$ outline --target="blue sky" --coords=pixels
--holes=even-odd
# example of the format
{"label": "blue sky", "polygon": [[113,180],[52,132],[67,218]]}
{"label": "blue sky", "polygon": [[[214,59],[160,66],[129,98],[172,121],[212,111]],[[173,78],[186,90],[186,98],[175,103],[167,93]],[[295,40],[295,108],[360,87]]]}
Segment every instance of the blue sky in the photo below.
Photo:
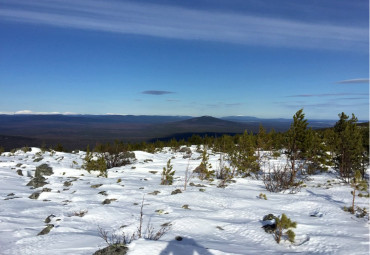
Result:
{"label": "blue sky", "polygon": [[54,113],[164,115],[220,116],[245,115],[266,118],[291,118],[296,111],[303,107],[308,119],[337,119],[337,114],[343,111],[348,114],[354,113],[359,119],[369,119],[369,4],[367,0],[279,0],[201,0],[181,1],[159,0],[114,1],[80,0],[0,0],[0,113]]}

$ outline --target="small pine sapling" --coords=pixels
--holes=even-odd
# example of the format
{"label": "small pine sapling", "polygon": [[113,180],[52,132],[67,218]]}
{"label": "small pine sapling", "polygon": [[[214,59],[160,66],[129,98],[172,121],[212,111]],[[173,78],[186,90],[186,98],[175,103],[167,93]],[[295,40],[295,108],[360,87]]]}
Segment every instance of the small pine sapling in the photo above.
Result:
{"label": "small pine sapling", "polygon": [[[297,223],[295,222],[294,222],[283,213],[280,218],[276,217],[275,218],[276,229],[275,229],[274,233],[275,239],[277,243],[280,243],[282,235],[286,235],[289,241],[293,243],[295,238],[295,233],[289,228],[296,228]],[[283,232],[286,228],[287,230],[285,233]]]}
{"label": "small pine sapling", "polygon": [[91,170],[97,170],[100,172],[100,176],[107,177],[107,165],[105,160],[101,155],[97,160],[93,160],[93,154],[90,150],[88,145],[86,155],[84,159],[84,163],[82,167],[82,168],[86,170],[90,173]]}
{"label": "small pine sapling", "polygon": [[356,190],[361,191],[366,191],[368,187],[367,184],[366,180],[362,178],[361,172],[357,170],[354,177],[351,182],[351,187],[354,189],[350,192],[353,196],[351,211],[350,211],[353,215],[355,212],[355,204]]}
{"label": "small pine sapling", "polygon": [[202,180],[208,180],[212,181],[215,175],[215,171],[213,170],[209,170],[213,167],[212,166],[208,161],[209,159],[209,155],[207,154],[207,150],[205,147],[202,154],[202,161],[198,169],[199,178]]}
{"label": "small pine sapling", "polygon": [[266,194],[262,193],[260,193],[258,197],[260,199],[268,200],[267,199],[267,198]]}
{"label": "small pine sapling", "polygon": [[170,158],[167,162],[167,166],[165,167],[163,167],[161,182],[161,185],[172,185],[173,181],[173,177],[175,173],[175,170],[171,170],[173,169],[173,165],[171,165],[171,160]]}

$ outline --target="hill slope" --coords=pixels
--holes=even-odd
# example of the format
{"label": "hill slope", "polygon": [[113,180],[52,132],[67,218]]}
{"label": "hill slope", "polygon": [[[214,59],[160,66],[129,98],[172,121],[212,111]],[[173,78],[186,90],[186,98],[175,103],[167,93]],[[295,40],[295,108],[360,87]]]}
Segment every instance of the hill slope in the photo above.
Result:
{"label": "hill slope", "polygon": [[[1,199],[0,220],[0,240],[1,254],[76,255],[90,255],[97,250],[107,245],[99,235],[98,227],[119,235],[123,232],[130,234],[138,229],[141,201],[145,195],[143,211],[144,232],[149,221],[156,230],[164,224],[171,224],[170,231],[158,241],[139,239],[130,244],[128,255],[157,255],[170,253],[179,254],[208,254],[221,255],[232,254],[237,255],[252,254],[351,254],[360,255],[369,253],[369,226],[367,220],[355,217],[351,214],[342,210],[342,206],[351,205],[351,186],[340,181],[332,171],[312,176],[305,181],[306,186],[297,194],[266,192],[262,181],[251,178],[237,178],[225,188],[217,188],[218,180],[213,182],[201,181],[194,175],[190,182],[195,183],[183,191],[185,171],[188,167],[191,171],[200,164],[200,155],[193,146],[191,160],[183,158],[184,154],[167,149],[159,153],[151,154],[139,151],[135,152],[137,160],[134,164],[108,170],[108,178],[97,177],[98,173],[93,171],[89,173],[79,168],[83,163],[84,151],[77,154],[59,153],[42,153],[36,147],[29,152],[18,151],[13,155],[6,153],[0,156],[0,195]],[[280,215],[284,213],[297,223],[295,244],[283,241],[278,245],[271,234],[264,233],[262,217],[270,213]],[[35,175],[35,168],[44,163],[52,167],[53,174],[45,177],[45,186],[33,189],[26,185]],[[170,158],[176,172],[173,186],[160,185],[162,169]],[[210,155],[209,163],[216,169],[219,165],[219,154]],[[355,197],[357,205],[368,208],[368,198]],[[271,164],[285,164],[286,158],[270,159]],[[48,224],[53,225],[49,233],[44,235],[38,235]],[[261,192],[267,194],[267,200],[257,198]],[[30,199],[31,194],[39,193],[38,199]],[[182,193],[170,195],[176,189],[182,189]],[[182,236],[184,241],[175,241],[176,236]],[[33,158],[42,158],[40,162],[35,162]],[[48,217],[50,222],[44,223]]]}

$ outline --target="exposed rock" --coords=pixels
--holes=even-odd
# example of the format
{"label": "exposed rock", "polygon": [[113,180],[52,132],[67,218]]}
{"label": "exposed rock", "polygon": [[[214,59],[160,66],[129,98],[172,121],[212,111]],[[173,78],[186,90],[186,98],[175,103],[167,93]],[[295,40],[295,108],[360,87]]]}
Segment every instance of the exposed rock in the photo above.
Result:
{"label": "exposed rock", "polygon": [[33,188],[37,188],[42,187],[48,183],[44,181],[46,180],[45,178],[41,176],[42,177],[36,177],[32,179],[31,180],[27,185],[28,186],[32,186]]}
{"label": "exposed rock", "polygon": [[37,158],[32,161],[34,162],[38,162],[44,159],[41,157],[39,158]]}
{"label": "exposed rock", "polygon": [[31,186],[34,188],[44,187],[43,186],[48,183],[44,181],[47,180],[42,176],[44,175],[51,176],[49,175],[53,174],[52,168],[50,167],[46,164],[42,164],[36,168],[35,175],[35,176],[27,185],[27,186]]}
{"label": "exposed rock", "polygon": [[20,170],[17,170],[17,174],[21,176],[23,176],[22,170],[18,169]]}
{"label": "exposed rock", "polygon": [[90,186],[92,188],[97,188],[103,185],[104,184],[95,184]]}
{"label": "exposed rock", "polygon": [[182,241],[184,239],[180,236],[176,236],[175,239],[177,241]]}
{"label": "exposed rock", "polygon": [[47,164],[43,164],[41,165],[37,167],[36,166],[35,177],[38,177],[49,176],[53,174],[52,168]]}
{"label": "exposed rock", "polygon": [[42,192],[38,191],[33,193],[28,197],[31,199],[38,199],[39,195],[40,196],[41,193]]}
{"label": "exposed rock", "polygon": [[15,166],[17,167],[21,167],[22,165],[22,163],[19,163]]}
{"label": "exposed rock", "polygon": [[52,189],[50,188],[44,188],[43,187],[42,192],[51,192]]}
{"label": "exposed rock", "polygon": [[194,184],[192,181],[189,185],[189,186],[200,187],[207,187],[205,185],[199,184]]}
{"label": "exposed rock", "polygon": [[178,194],[183,192],[179,189],[177,189],[173,191],[172,190],[171,195],[173,195]]}
{"label": "exposed rock", "polygon": [[275,222],[277,217],[272,214],[268,214],[263,217],[263,222],[261,223],[265,224],[261,227],[265,230],[266,233],[273,233],[276,229],[276,224]]}
{"label": "exposed rock", "polygon": [[183,147],[178,151],[180,152],[188,154],[191,154],[192,153],[190,148],[188,147]]}
{"label": "exposed rock", "polygon": [[121,244],[115,244],[99,250],[94,253],[93,255],[123,255],[127,254],[128,250],[128,249],[125,245]]}
{"label": "exposed rock", "polygon": [[63,185],[64,186],[68,187],[71,186],[72,186],[72,182],[68,181],[65,181]]}
{"label": "exposed rock", "polygon": [[167,227],[172,226],[171,222],[168,222],[161,224],[161,227]]}
{"label": "exposed rock", "polygon": [[46,223],[50,223],[52,218],[53,218],[56,216],[52,214],[48,216],[44,221]]}
{"label": "exposed rock", "polygon": [[149,173],[155,174],[159,171],[149,171]]}
{"label": "exposed rock", "polygon": [[263,218],[263,221],[268,221],[275,220],[276,216],[275,216],[272,214],[268,214],[269,215],[265,215]]}
{"label": "exposed rock", "polygon": [[265,230],[266,233],[273,233],[276,229],[276,224],[274,223],[272,224],[267,224],[261,227]]}
{"label": "exposed rock", "polygon": [[20,197],[15,197],[15,194],[13,193],[11,193],[6,196],[8,197],[3,200],[9,200],[17,198],[18,198]]}
{"label": "exposed rock", "polygon": [[186,204],[182,206],[183,209],[187,209],[190,210],[189,206],[190,205]]}
{"label": "exposed rock", "polygon": [[111,199],[106,199],[101,203],[104,204],[109,204],[113,201],[116,201],[118,199],[113,199],[115,198]]}
{"label": "exposed rock", "polygon": [[162,209],[157,209],[159,210],[155,210],[155,214],[156,213],[160,215],[164,213],[165,211]]}
{"label": "exposed rock", "polygon": [[160,193],[160,191],[156,191],[158,190],[154,191],[150,193],[147,194],[151,195],[156,195]]}
{"label": "exposed rock", "polygon": [[37,234],[40,235],[44,235],[49,233],[50,231],[54,226],[53,224],[47,224],[47,226],[39,233]]}
{"label": "exposed rock", "polygon": [[106,191],[101,191],[97,194],[100,194],[106,196],[108,195]]}
{"label": "exposed rock", "polygon": [[183,159],[187,159],[191,157],[191,155],[185,155],[184,154]]}

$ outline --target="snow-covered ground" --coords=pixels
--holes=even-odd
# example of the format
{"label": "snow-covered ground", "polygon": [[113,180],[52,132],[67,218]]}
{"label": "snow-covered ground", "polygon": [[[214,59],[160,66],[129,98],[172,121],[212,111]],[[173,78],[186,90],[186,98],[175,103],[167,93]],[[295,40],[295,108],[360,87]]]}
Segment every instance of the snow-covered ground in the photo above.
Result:
{"label": "snow-covered ground", "polygon": [[[92,173],[79,169],[83,162],[84,152],[74,154],[57,152],[54,156],[48,152],[44,153],[40,162],[34,162],[40,149],[32,148],[31,152],[4,153],[0,158],[0,254],[91,254],[107,245],[99,235],[98,227],[118,234],[123,230],[127,233],[133,233],[138,227],[141,202],[144,195],[144,230],[149,221],[157,230],[162,224],[171,223],[171,230],[158,241],[140,239],[132,242],[129,246],[129,255],[181,254],[286,254],[291,253],[314,254],[369,254],[369,223],[367,219],[357,218],[351,214],[342,210],[343,206],[350,206],[352,198],[349,185],[342,183],[333,172],[311,176],[306,185],[298,194],[278,193],[271,193],[266,190],[262,181],[249,178],[237,178],[225,188],[217,188],[217,182],[200,181],[196,176],[189,181],[206,187],[189,186],[184,190],[184,175],[186,168],[193,169],[200,164],[199,154],[192,146],[193,153],[190,160],[182,158],[185,154],[168,150],[154,154],[139,151],[135,152],[137,160],[134,164],[118,168],[109,169],[108,178],[97,177],[98,173]],[[277,244],[271,234],[265,233],[262,227],[262,217],[270,213],[280,215],[284,213],[297,223],[296,234],[296,244],[290,244],[287,240]],[[44,163],[50,164],[54,173],[50,176],[46,176],[48,184],[41,188],[33,189],[26,185],[34,175],[36,167]],[[176,172],[174,184],[170,186],[160,185],[161,172],[170,158]],[[50,215],[55,215],[50,220],[54,227],[47,235],[38,235],[46,226],[45,219]],[[368,208],[369,199],[356,197],[356,205]],[[210,162],[215,170],[218,166],[218,155],[210,155]],[[52,189],[43,191],[37,199],[29,199],[30,194],[45,188]],[[267,200],[257,198],[261,192],[267,194]],[[182,194],[170,195],[176,189],[182,189]],[[108,204],[101,204],[106,199],[117,199]],[[83,211],[87,213],[82,217],[73,215]],[[182,241],[175,241],[176,236],[184,237]],[[159,191],[158,195],[150,194],[155,191]],[[184,209],[183,205],[188,205],[188,209]],[[315,213],[318,217],[309,216]]]}

